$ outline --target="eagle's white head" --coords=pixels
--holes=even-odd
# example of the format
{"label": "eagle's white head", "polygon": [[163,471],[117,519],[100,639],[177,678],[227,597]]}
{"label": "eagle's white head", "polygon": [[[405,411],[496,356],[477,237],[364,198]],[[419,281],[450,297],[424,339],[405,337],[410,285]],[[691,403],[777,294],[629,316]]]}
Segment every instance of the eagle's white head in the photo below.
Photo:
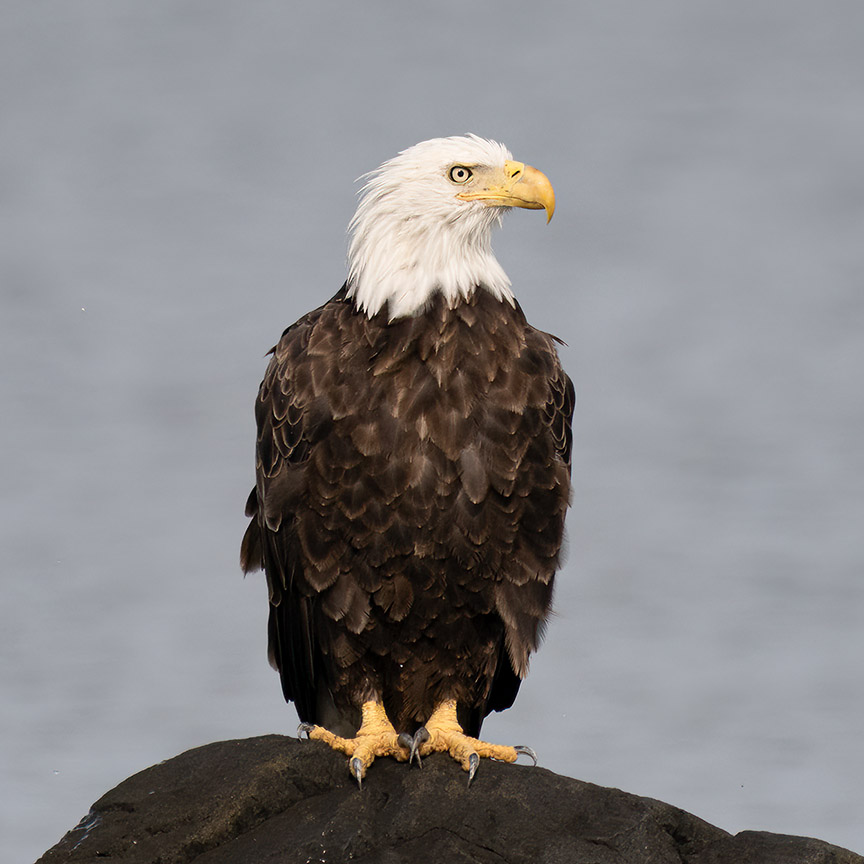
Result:
{"label": "eagle's white head", "polygon": [[478,286],[513,304],[510,282],[491,250],[491,230],[509,208],[545,209],[550,220],[554,211],[554,192],[547,178],[539,171],[514,160],[504,145],[472,135],[426,140],[400,153],[366,176],[360,202],[350,225],[348,293],[363,312],[372,317],[388,302],[390,320],[419,313],[437,291],[451,301],[470,295]]}

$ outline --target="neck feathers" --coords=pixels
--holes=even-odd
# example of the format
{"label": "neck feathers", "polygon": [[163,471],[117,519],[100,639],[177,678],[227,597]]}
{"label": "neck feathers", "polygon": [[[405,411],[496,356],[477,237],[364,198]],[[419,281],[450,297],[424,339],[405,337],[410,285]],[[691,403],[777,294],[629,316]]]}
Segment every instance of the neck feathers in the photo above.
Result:
{"label": "neck feathers", "polygon": [[434,295],[441,293],[450,305],[470,296],[477,288],[486,290],[498,299],[514,304],[509,279],[492,252],[490,238],[492,224],[476,225],[472,231],[458,230],[447,224],[429,224],[431,220],[399,219],[393,213],[383,216],[363,210],[362,205],[352,223],[353,235],[349,252],[348,294],[359,308],[372,318],[388,302],[390,319],[416,315],[425,309]]}

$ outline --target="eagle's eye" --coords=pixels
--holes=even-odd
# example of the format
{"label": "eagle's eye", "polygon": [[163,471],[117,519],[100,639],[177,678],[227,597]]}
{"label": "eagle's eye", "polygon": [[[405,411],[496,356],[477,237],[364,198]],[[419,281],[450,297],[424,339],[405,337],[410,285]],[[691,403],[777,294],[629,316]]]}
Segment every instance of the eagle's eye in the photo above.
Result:
{"label": "eagle's eye", "polygon": [[474,173],[468,167],[457,165],[451,168],[449,172],[449,179],[455,183],[463,184],[470,180]]}

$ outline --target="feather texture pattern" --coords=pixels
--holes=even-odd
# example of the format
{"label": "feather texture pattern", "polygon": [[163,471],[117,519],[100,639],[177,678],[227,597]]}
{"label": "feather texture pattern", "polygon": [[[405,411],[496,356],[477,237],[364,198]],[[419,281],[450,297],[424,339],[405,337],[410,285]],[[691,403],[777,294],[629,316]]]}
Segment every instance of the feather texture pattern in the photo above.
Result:
{"label": "feather texture pattern", "polygon": [[266,569],[270,600],[270,657],[281,676],[285,697],[295,702],[302,721],[321,722],[326,711],[352,725],[361,694],[378,694],[399,731],[414,731],[443,699],[455,698],[465,710],[469,733],[476,734],[485,714],[511,705],[549,613],[569,497],[573,388],[558,359],[552,337],[528,325],[519,306],[480,288],[454,300],[437,293],[418,315],[391,320],[386,306],[371,316],[356,307],[345,287],[331,300],[290,327],[275,348],[257,400],[257,482],[246,508],[251,521],[242,546],[243,569]]}

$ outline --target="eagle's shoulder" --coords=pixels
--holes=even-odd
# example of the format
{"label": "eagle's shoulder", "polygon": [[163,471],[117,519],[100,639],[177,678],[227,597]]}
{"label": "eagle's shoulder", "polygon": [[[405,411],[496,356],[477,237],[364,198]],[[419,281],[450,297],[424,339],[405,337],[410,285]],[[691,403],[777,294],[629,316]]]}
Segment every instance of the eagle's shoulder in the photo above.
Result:
{"label": "eagle's shoulder", "polygon": [[531,336],[529,341],[535,342],[540,348],[540,353],[544,360],[544,368],[538,378],[545,381],[547,385],[547,398],[544,405],[544,410],[554,442],[557,455],[569,466],[571,462],[572,440],[572,421],[576,398],[575,389],[572,381],[565,371],[558,355],[555,344],[566,344],[556,336],[531,327]]}
{"label": "eagle's shoulder", "polygon": [[557,345],[567,345],[564,341],[552,334],[539,329],[528,323],[517,302],[515,310],[523,326],[524,347],[519,356],[520,367],[532,387],[532,392],[528,394],[528,404],[542,409],[552,435],[558,457],[569,467],[571,461],[572,439],[572,421],[576,398],[574,385],[564,369],[557,351]]}
{"label": "eagle's shoulder", "polygon": [[353,314],[352,305],[346,298],[346,289],[344,285],[339,292],[321,306],[303,316],[285,330],[279,341],[270,351],[271,358],[259,388],[255,411],[258,430],[257,453],[259,476],[272,477],[281,471],[284,463],[301,462],[308,458],[308,438],[305,434],[317,418],[314,409],[316,398],[327,379],[332,378],[339,360],[338,347],[343,320]]}

